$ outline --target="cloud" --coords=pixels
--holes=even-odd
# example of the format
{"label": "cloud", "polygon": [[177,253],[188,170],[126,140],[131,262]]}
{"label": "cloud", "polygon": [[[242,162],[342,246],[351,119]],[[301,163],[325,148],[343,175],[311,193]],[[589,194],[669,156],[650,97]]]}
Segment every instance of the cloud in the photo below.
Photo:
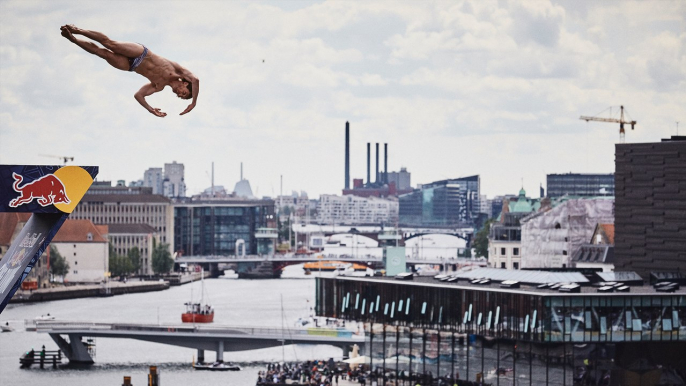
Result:
{"label": "cloud", "polygon": [[[370,2],[170,2],[161,10],[156,2],[93,2],[76,5],[65,1],[39,2],[3,1],[0,10],[0,163],[47,163],[39,154],[74,155],[77,163],[101,165],[103,179],[139,180],[145,169],[176,160],[186,165],[186,181],[194,192],[210,184],[205,172],[214,160],[218,183],[231,187],[238,178],[238,163],[243,162],[254,189],[268,195],[283,173],[286,190],[306,190],[312,195],[340,192],[342,176],[343,132],[345,120],[352,123],[353,176],[365,176],[366,142],[390,143],[389,168],[407,167],[417,182],[481,173],[482,188],[488,196],[517,192],[523,176],[528,190],[536,190],[547,172],[611,172],[618,127],[612,124],[587,124],[577,118],[623,103],[640,125],[626,136],[628,141],[654,141],[674,133],[674,122],[685,116],[686,38],[683,28],[686,6],[680,1],[647,2],[552,2],[548,1]],[[189,104],[166,91],[149,96],[149,103],[170,113],[164,120],[150,115],[132,97],[147,80],[135,74],[115,70],[102,60],[79,49],[59,36],[59,26],[68,22],[103,31],[114,39],[143,42],[154,52],[182,64],[201,78],[199,105],[189,115],[177,116]],[[32,143],[30,150],[16,144]]]}

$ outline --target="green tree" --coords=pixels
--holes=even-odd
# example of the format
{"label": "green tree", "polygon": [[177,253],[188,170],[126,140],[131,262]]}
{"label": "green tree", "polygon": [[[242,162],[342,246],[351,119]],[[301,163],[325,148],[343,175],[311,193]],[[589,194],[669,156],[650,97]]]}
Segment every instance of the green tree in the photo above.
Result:
{"label": "green tree", "polygon": [[109,249],[109,269],[112,277],[121,276],[127,275],[133,272],[133,265],[131,261],[128,256],[122,256],[116,253],[114,247],[110,242]]}
{"label": "green tree", "polygon": [[172,269],[174,262],[169,251],[169,245],[162,243],[158,245],[153,239],[152,266],[153,273],[160,274],[168,273]]}
{"label": "green tree", "polygon": [[489,257],[488,244],[488,237],[490,230],[491,224],[496,220],[492,219],[488,219],[485,223],[483,227],[477,233],[472,241],[472,245],[475,250],[476,257]]}
{"label": "green tree", "polygon": [[70,268],[69,264],[66,260],[58,251],[54,246],[50,246],[50,271],[54,276],[58,276],[63,278],[68,273]]}
{"label": "green tree", "polygon": [[132,268],[132,272],[138,272],[141,268],[142,264],[140,255],[140,251],[138,247],[134,247],[130,249],[129,248],[127,255],[127,256],[131,263]]}

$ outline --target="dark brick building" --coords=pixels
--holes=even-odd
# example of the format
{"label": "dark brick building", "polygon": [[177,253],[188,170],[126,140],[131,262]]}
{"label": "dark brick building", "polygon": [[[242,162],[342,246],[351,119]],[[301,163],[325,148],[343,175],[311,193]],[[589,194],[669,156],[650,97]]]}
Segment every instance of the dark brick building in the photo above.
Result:
{"label": "dark brick building", "polygon": [[664,271],[677,271],[686,272],[686,137],[680,136],[654,143],[616,144],[615,201],[615,266],[617,271],[636,271],[646,280],[651,272]]}

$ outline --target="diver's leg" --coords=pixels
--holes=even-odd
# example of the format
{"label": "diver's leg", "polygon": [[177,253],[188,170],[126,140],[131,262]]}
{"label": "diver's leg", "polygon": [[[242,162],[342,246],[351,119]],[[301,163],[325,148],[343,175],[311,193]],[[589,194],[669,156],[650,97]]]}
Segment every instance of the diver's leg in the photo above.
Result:
{"label": "diver's leg", "polygon": [[129,42],[125,42],[112,40],[103,33],[96,31],[82,29],[72,25],[66,25],[65,27],[73,34],[79,34],[91,39],[101,44],[106,48],[115,53],[128,58],[135,58],[141,55],[144,50],[143,46],[137,43]]}
{"label": "diver's leg", "polygon": [[129,65],[128,58],[122,55],[119,55],[105,48],[100,47],[94,43],[84,40],[76,39],[68,29],[62,26],[62,36],[63,36],[86,51],[101,58],[106,60],[110,65],[118,69],[125,71],[129,71]]}

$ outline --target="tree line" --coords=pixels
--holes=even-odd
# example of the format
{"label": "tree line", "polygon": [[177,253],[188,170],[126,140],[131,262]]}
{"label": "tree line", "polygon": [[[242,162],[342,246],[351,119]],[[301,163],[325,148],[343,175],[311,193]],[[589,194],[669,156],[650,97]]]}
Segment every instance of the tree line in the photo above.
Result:
{"label": "tree line", "polygon": [[[117,253],[113,245],[109,243],[109,271],[111,277],[124,276],[128,276],[137,273],[142,268],[143,262],[141,255],[140,249],[137,247],[130,248],[124,256]],[[174,261],[169,251],[169,244],[162,243],[158,244],[153,238],[153,247],[151,261],[152,270],[156,274],[162,274],[170,272],[173,267]],[[54,246],[50,246],[50,272],[55,276],[64,278],[69,272],[70,266],[68,262],[59,252]]]}

